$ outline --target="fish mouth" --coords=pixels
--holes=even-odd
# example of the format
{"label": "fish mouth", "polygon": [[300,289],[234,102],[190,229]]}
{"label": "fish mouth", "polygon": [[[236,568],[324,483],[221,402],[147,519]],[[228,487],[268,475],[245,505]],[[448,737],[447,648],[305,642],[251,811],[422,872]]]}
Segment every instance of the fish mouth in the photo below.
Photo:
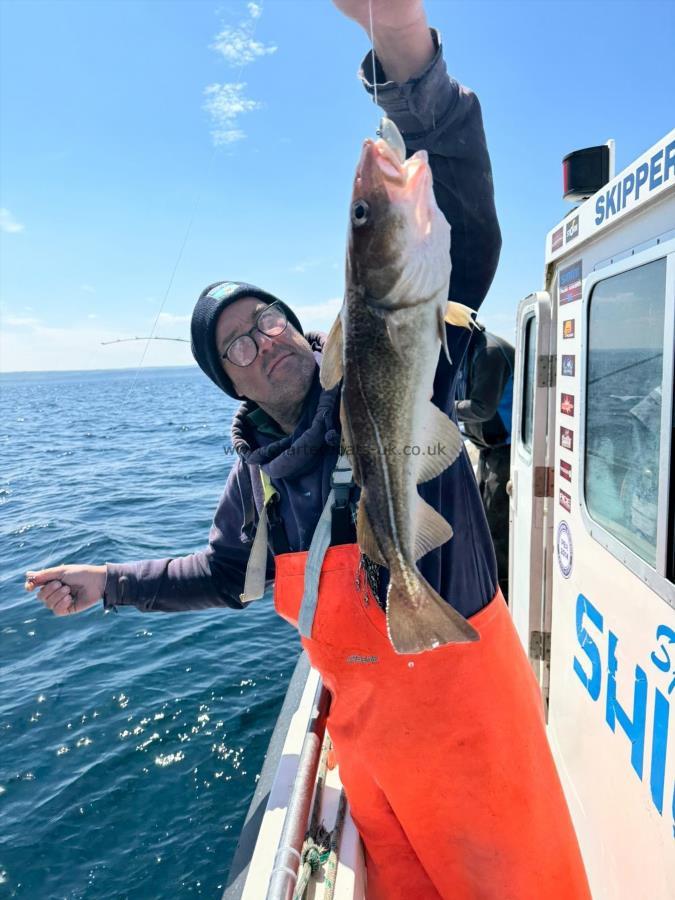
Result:
{"label": "fish mouth", "polygon": [[276,358],[267,369],[267,376],[269,377],[280,362],[289,357],[293,355],[290,351],[285,353],[283,353]]}
{"label": "fish mouth", "polygon": [[357,169],[355,187],[363,193],[368,193],[388,183],[402,187],[406,185],[406,172],[393,149],[382,139],[375,141],[367,139],[364,143]]}
{"label": "fish mouth", "polygon": [[412,202],[417,209],[416,219],[428,219],[423,210],[427,212],[431,175],[427,154],[423,151],[419,151],[402,163],[395,150],[383,139],[375,140],[367,139],[364,143],[355,178],[353,197],[386,196],[390,202]]}

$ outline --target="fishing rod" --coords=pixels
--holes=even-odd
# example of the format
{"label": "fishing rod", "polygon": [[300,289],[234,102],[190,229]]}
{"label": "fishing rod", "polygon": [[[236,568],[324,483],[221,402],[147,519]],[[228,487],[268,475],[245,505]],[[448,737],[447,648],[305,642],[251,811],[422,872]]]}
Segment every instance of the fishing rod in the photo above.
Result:
{"label": "fishing rod", "polygon": [[189,339],[174,337],[151,336],[153,335],[145,337],[137,337],[117,339],[101,342],[101,346],[120,343],[124,342],[139,341],[161,340],[168,341],[183,342],[190,343]]}

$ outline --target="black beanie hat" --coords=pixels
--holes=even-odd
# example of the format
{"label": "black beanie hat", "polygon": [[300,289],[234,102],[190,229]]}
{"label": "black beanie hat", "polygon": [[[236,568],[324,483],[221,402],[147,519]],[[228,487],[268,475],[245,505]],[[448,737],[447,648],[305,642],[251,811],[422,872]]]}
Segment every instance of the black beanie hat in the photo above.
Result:
{"label": "black beanie hat", "polygon": [[193,311],[191,322],[191,347],[193,356],[204,373],[219,387],[231,397],[237,398],[238,395],[231,380],[223,369],[221,356],[216,345],[215,335],[218,318],[225,308],[238,300],[248,297],[253,297],[269,304],[276,302],[281,306],[289,321],[300,334],[305,334],[299,321],[291,309],[277,298],[259,288],[247,283],[222,281],[210,285],[202,291]]}

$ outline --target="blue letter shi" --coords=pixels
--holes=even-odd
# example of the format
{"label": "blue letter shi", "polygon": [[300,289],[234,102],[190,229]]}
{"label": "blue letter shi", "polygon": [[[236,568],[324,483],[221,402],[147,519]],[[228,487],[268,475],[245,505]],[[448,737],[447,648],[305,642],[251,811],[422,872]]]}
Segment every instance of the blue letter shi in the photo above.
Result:
{"label": "blue letter shi", "polygon": [[600,694],[602,670],[599,649],[584,627],[583,618],[585,614],[601,633],[603,629],[603,619],[602,615],[583,594],[578,594],[576,610],[576,631],[579,644],[591,663],[591,674],[587,675],[581,664],[575,656],[573,662],[574,670],[594,701],[597,701]]}
{"label": "blue letter shi", "polygon": [[610,630],[608,634],[608,671],[606,713],[606,721],[614,733],[617,719],[632,745],[631,756],[631,764],[641,780],[642,777],[645,735],[647,688],[647,676],[641,667],[635,665],[635,680],[633,704],[633,717],[632,722],[629,716],[619,703],[616,696],[616,673],[618,665],[616,655],[617,636]]}

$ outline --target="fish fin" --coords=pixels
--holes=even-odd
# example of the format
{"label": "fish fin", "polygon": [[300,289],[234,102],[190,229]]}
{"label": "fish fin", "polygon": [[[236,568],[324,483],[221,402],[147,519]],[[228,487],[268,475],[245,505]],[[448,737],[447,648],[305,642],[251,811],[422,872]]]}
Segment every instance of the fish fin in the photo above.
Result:
{"label": "fish fin", "polygon": [[405,356],[400,340],[400,335],[399,330],[394,320],[393,316],[394,314],[390,312],[386,312],[382,313],[379,313],[384,322],[388,339],[394,351],[401,360],[404,360]]}
{"label": "fish fin", "polygon": [[363,482],[358,462],[358,458],[344,402],[344,398],[341,398],[340,407],[340,417],[342,437],[342,452],[346,454],[352,467],[352,473],[354,480],[357,485],[361,486]]}
{"label": "fish fin", "polygon": [[475,323],[473,317],[475,314],[475,310],[463,304],[453,301],[449,301],[445,312],[444,319],[448,324],[472,329]]}
{"label": "fish fin", "polygon": [[439,305],[438,312],[438,328],[440,341],[448,363],[452,364],[452,360],[450,354],[447,341],[447,335],[445,325],[445,318],[443,310]]}
{"label": "fish fin", "polygon": [[427,454],[419,457],[420,465],[416,483],[422,483],[436,477],[453,463],[461,454],[463,446],[463,440],[458,427],[451,419],[430,401],[429,406],[429,414],[426,425],[425,433],[427,437]]}
{"label": "fish fin", "polygon": [[362,492],[360,496],[357,511],[357,542],[363,553],[376,563],[383,566],[388,565],[380,550],[376,539],[373,533],[369,518],[366,509],[364,493]]}
{"label": "fish fin", "polygon": [[320,370],[320,381],[323,389],[331,389],[338,383],[343,376],[343,334],[341,314],[339,312],[324,344]]}
{"label": "fish fin", "polygon": [[404,582],[394,577],[390,582],[387,598],[387,627],[390,641],[398,654],[414,654],[433,649],[444,644],[474,642],[480,640],[480,636],[470,623],[437,593],[416,569],[413,578],[406,578]]}
{"label": "fish fin", "polygon": [[414,559],[418,560],[432,550],[444,544],[453,537],[453,529],[448,522],[422,498],[418,496],[418,501],[416,513],[416,535],[414,551]]}

